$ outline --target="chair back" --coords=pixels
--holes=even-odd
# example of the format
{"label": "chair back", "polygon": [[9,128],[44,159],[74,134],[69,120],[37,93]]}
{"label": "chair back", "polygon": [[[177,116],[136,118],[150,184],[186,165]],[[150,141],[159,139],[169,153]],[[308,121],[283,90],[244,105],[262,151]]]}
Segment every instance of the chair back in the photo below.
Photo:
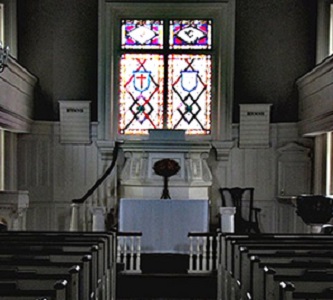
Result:
{"label": "chair back", "polygon": [[[254,192],[254,187],[247,187],[243,188],[237,187],[233,187],[231,188],[220,188],[219,190],[221,195],[222,203],[222,207],[236,207],[235,219],[242,218],[247,219],[245,220],[251,221],[252,219],[253,198]],[[246,205],[243,204],[246,200]]]}

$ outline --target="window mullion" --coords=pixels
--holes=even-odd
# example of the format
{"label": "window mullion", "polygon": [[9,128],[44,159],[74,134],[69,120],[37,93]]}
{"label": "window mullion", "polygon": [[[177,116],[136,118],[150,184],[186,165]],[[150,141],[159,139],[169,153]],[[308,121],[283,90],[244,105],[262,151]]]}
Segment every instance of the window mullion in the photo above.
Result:
{"label": "window mullion", "polygon": [[168,71],[169,67],[168,67],[169,47],[169,27],[168,20],[164,20],[164,39],[163,43],[164,47],[164,73],[163,92],[164,96],[163,103],[163,128],[167,129],[168,107],[168,98],[169,94],[168,77]]}

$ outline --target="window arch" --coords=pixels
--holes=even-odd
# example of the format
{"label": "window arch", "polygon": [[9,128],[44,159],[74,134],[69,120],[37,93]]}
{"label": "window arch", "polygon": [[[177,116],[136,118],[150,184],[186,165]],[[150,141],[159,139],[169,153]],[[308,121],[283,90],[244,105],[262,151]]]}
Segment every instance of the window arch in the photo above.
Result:
{"label": "window arch", "polygon": [[[187,130],[188,138],[193,139],[203,139],[215,141],[224,141],[231,140],[231,122],[233,91],[234,26],[235,5],[234,0],[216,1],[210,2],[202,1],[162,2],[154,1],[147,3],[136,1],[128,3],[100,0],[99,39],[99,97],[98,101],[100,126],[99,131],[99,138],[104,140],[127,139],[139,138],[132,131],[124,135],[122,130],[127,126],[125,121],[119,131],[119,121],[121,117],[119,101],[122,92],[120,83],[121,77],[122,55],[127,55],[122,48],[121,31],[121,24],[127,20],[162,20],[166,25],[170,25],[173,20],[206,20],[213,24],[211,40],[213,41],[211,48],[195,50],[187,48],[167,50],[168,55],[172,55],[171,51],[177,52],[173,55],[189,55],[192,59],[196,59],[195,55],[204,55],[207,59],[200,62],[207,68],[211,68],[211,72],[205,72],[211,76],[210,89],[206,97],[209,103],[200,123],[201,129],[191,132],[184,124],[189,124],[188,119],[179,116],[177,121],[187,119],[179,129]],[[173,113],[168,114],[168,108],[165,112],[160,112],[164,117],[162,122],[158,126],[165,128],[177,128],[168,117]],[[160,100],[165,109],[169,102],[170,96],[163,90]],[[189,111],[195,107],[185,104],[182,98],[183,112],[193,117],[193,112]],[[131,54],[142,55],[147,49],[129,49]],[[170,32],[170,26],[164,26],[166,34],[162,40],[168,44],[171,39],[166,39]],[[165,88],[173,81],[167,76],[163,68]],[[164,63],[167,61],[168,68],[172,67],[172,59],[167,60],[164,55],[161,59]],[[157,47],[148,53],[162,54],[163,50]],[[137,104],[136,111],[143,109],[142,105]],[[188,72],[187,76],[198,74]],[[137,75],[148,75],[137,72]],[[197,71],[194,67],[192,71]],[[175,56],[174,59],[180,58]]]}

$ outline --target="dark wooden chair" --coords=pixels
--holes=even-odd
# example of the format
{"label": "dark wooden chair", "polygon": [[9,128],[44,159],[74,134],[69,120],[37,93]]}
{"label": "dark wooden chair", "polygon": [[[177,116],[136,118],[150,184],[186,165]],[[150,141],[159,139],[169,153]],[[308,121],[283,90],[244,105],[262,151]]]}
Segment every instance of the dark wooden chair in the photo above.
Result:
{"label": "dark wooden chair", "polygon": [[222,207],[236,207],[235,219],[235,233],[260,233],[258,216],[261,210],[260,208],[253,207],[254,188],[250,187],[243,188],[237,187],[230,188],[220,188],[219,191],[221,195],[222,201]]}

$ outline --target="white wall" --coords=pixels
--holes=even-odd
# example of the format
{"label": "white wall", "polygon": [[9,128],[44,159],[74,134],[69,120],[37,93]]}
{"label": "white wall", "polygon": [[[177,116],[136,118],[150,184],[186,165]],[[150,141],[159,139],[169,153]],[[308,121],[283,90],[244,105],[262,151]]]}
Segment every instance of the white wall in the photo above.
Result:
{"label": "white wall", "polygon": [[[35,122],[32,128],[32,133],[19,135],[18,142],[18,189],[23,190],[29,190],[30,204],[28,211],[27,229],[34,230],[67,230],[69,226],[70,208],[71,200],[83,196],[101,174],[101,167],[100,154],[95,143],[97,128],[96,124],[92,124],[92,145],[59,144],[59,123],[45,122]],[[213,174],[213,183],[210,189],[211,211],[211,222],[215,224],[218,220],[216,216],[220,202],[219,187],[250,186],[255,188],[255,206],[262,208],[260,221],[262,230],[266,232],[301,232],[305,230],[303,223],[296,215],[294,209],[291,205],[283,204],[277,201],[278,176],[277,172],[278,156],[278,149],[290,143],[295,142],[311,147],[312,143],[310,139],[299,140],[296,123],[284,123],[282,124],[271,124],[270,135],[270,147],[263,149],[240,149],[237,144],[238,138],[238,125],[233,125],[233,136],[234,146],[231,150],[228,160],[217,160],[213,149],[207,162]]]}

